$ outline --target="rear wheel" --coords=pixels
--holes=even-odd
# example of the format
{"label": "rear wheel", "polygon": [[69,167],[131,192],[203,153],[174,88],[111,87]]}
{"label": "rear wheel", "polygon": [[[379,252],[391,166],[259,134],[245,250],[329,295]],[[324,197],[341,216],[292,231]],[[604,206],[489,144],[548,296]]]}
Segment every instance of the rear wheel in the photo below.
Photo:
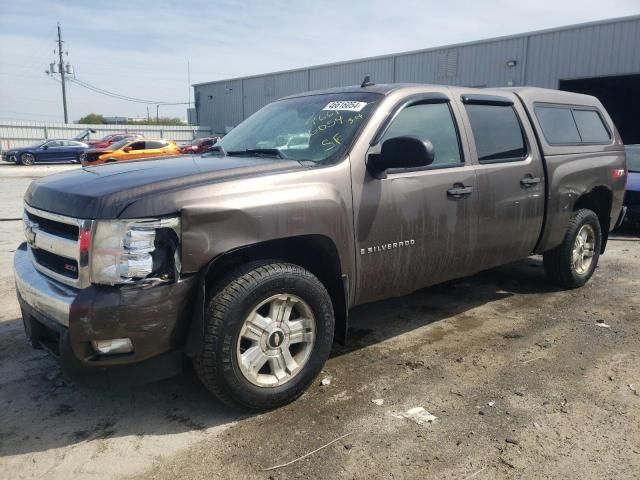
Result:
{"label": "rear wheel", "polygon": [[307,270],[292,264],[270,262],[250,265],[235,272],[221,284],[209,301],[205,316],[205,335],[202,355],[194,359],[195,369],[203,384],[223,402],[251,410],[267,410],[287,404],[300,396],[320,372],[330,352],[333,340],[334,320],[331,300],[323,284]]}
{"label": "rear wheel", "polygon": [[22,165],[29,166],[34,164],[35,162],[35,158],[33,154],[29,153],[23,153],[20,157],[20,162]]}
{"label": "rear wheel", "polygon": [[576,288],[584,285],[591,277],[598,263],[602,242],[602,234],[598,217],[592,210],[582,209],[574,213],[569,223],[563,242],[557,247],[543,254],[544,268],[548,278],[555,283],[567,288]]}

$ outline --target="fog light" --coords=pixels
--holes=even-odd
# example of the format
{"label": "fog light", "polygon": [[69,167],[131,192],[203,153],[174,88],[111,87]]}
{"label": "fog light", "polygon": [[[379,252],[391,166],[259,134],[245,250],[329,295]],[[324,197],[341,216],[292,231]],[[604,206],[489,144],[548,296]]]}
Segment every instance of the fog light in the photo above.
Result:
{"label": "fog light", "polygon": [[133,352],[133,346],[131,340],[128,338],[122,338],[120,339],[113,339],[109,340],[93,341],[92,345],[95,351],[100,354],[118,354],[129,353]]}

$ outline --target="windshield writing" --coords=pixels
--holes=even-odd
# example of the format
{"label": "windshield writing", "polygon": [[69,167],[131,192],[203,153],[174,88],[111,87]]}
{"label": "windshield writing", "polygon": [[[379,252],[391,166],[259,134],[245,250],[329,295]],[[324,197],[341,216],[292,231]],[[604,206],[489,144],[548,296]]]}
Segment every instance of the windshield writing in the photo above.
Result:
{"label": "windshield writing", "polygon": [[[381,97],[377,94],[364,92],[360,93],[326,94],[288,99],[269,104],[243,122],[225,136],[218,144],[227,152],[247,152],[247,154],[262,155],[273,152],[275,156],[302,161],[329,162],[338,158],[347,148],[372,111],[375,103]],[[212,151],[211,155],[220,154]]]}

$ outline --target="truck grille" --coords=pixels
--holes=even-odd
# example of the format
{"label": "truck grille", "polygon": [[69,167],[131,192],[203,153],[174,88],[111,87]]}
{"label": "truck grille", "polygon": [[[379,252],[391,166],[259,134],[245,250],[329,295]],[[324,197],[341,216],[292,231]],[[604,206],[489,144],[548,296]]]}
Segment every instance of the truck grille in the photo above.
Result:
{"label": "truck grille", "polygon": [[83,288],[89,285],[89,242],[93,228],[94,221],[64,216],[47,212],[25,205],[23,217],[25,236],[27,240],[32,261],[38,271],[62,283],[78,288]]}

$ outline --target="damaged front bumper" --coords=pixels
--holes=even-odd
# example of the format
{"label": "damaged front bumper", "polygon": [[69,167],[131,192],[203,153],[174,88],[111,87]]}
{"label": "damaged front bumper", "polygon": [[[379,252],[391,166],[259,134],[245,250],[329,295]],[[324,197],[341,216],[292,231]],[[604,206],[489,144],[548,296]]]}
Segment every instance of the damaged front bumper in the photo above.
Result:
{"label": "damaged front bumper", "polygon": [[[16,291],[22,311],[25,330],[32,344],[37,348],[45,348],[57,358],[66,374],[76,380],[86,384],[112,385],[145,383],[170,376],[180,371],[183,357],[181,350],[185,340],[197,283],[196,275],[176,282],[149,283],[114,287],[92,285],[84,289],[75,289],[56,281],[35,270],[25,243],[16,250],[14,258]],[[133,346],[133,352],[107,355],[97,353],[91,342],[129,338]]]}

